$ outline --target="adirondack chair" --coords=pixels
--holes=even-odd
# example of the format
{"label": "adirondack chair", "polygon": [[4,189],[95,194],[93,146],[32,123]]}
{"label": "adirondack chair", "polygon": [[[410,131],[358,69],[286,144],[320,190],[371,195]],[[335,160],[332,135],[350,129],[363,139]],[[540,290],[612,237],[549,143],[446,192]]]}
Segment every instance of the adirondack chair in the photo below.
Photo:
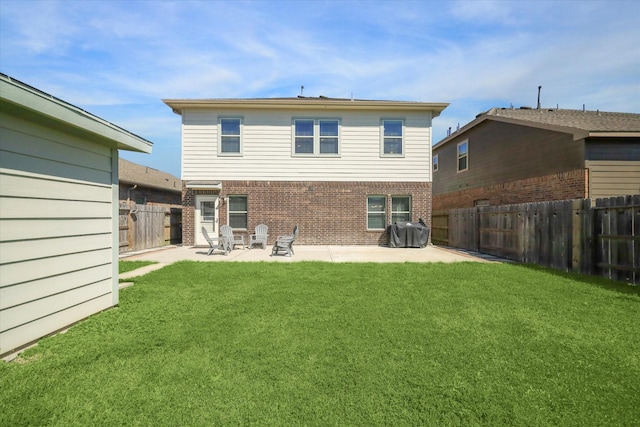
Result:
{"label": "adirondack chair", "polygon": [[272,257],[275,253],[276,256],[280,251],[282,251],[290,256],[294,254],[293,248],[293,244],[297,237],[298,233],[298,225],[296,225],[293,230],[292,235],[278,236],[274,245],[272,249]]}
{"label": "adirondack chair", "polygon": [[255,234],[250,235],[249,248],[256,244],[261,244],[264,250],[266,249],[268,233],[268,226],[264,224],[258,224],[255,229]]}
{"label": "adirondack chair", "polygon": [[214,238],[210,237],[205,227],[202,227],[202,232],[209,245],[209,250],[207,255],[211,255],[214,250],[220,250],[224,251],[224,255],[226,256],[230,250],[229,246],[224,237],[219,237]]}
{"label": "adirondack chair", "polygon": [[240,235],[234,235],[232,227],[228,225],[221,225],[220,230],[221,234],[229,246],[230,251],[234,249],[236,245],[242,245],[242,249],[245,250],[245,243],[244,236]]}

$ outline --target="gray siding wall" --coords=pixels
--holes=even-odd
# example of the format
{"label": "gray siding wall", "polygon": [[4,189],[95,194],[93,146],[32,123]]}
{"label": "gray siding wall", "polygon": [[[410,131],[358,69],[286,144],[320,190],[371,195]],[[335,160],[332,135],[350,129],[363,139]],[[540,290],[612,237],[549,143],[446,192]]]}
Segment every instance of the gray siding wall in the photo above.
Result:
{"label": "gray siding wall", "polygon": [[[486,121],[444,145],[434,149],[434,155],[438,155],[439,169],[433,176],[433,195],[468,189],[484,187],[519,180],[584,168],[584,141],[574,141],[571,135],[547,130],[493,121]],[[457,144],[467,139],[469,143],[468,171],[457,173]]]}
{"label": "gray siding wall", "polygon": [[8,352],[117,303],[117,267],[112,260],[118,257],[114,245],[114,200],[117,196],[117,151],[91,142],[79,135],[75,136],[3,113],[0,118],[0,355]]}

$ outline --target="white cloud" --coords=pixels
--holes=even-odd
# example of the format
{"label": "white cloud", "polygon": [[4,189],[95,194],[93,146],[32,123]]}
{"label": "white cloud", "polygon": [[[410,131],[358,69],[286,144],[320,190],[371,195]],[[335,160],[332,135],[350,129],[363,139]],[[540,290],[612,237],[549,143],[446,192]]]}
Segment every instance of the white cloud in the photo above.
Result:
{"label": "white cloud", "polygon": [[[307,2],[107,1],[3,1],[0,19],[0,61],[1,71],[91,111],[93,107],[141,134],[152,135],[163,146],[173,146],[178,127],[167,106],[143,108],[169,98],[296,96],[304,84],[305,95],[416,100],[453,103],[434,123],[434,134],[467,122],[491,106],[535,105],[538,85],[543,85],[542,100],[548,106],[601,109],[640,112],[640,1],[538,1],[382,2],[348,1]],[[118,107],[127,114],[115,114]]]}

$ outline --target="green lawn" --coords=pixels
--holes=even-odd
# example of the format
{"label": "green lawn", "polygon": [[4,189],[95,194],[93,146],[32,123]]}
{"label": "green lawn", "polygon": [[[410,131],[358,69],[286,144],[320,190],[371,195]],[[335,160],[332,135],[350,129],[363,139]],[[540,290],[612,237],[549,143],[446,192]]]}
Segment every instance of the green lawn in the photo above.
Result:
{"label": "green lawn", "polygon": [[37,425],[128,425],[159,426],[261,425],[276,426],[312,425],[555,426],[637,426],[640,419],[640,291],[636,288],[599,279],[580,277],[519,265],[467,263],[444,264],[216,263],[180,262],[136,279],[136,285],[121,292],[119,307],[94,316],[70,329],[66,334],[45,339],[15,362],[0,365],[0,426]]}
{"label": "green lawn", "polygon": [[134,270],[152,264],[156,264],[156,262],[150,261],[132,261],[120,260],[118,264],[119,268],[119,272],[120,274]]}

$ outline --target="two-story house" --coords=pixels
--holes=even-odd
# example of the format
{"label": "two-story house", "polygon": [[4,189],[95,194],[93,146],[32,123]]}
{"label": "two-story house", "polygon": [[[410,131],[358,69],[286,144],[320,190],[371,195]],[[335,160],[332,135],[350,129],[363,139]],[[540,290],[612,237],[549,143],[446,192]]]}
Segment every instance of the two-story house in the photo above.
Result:
{"label": "two-story house", "polygon": [[570,199],[595,198],[640,194],[640,114],[580,110],[513,108],[493,108],[433,146],[433,210]]}
{"label": "two-story house", "polygon": [[220,224],[229,224],[238,232],[251,233],[260,222],[269,226],[269,243],[279,234],[289,234],[296,223],[300,226],[299,242],[305,244],[387,244],[387,225],[401,221],[429,220],[431,211],[431,167],[432,121],[447,107],[447,103],[434,103],[298,97],[294,98],[228,99],[165,99],[165,103],[182,117],[183,244],[206,244],[200,231],[203,225],[216,235]]}

